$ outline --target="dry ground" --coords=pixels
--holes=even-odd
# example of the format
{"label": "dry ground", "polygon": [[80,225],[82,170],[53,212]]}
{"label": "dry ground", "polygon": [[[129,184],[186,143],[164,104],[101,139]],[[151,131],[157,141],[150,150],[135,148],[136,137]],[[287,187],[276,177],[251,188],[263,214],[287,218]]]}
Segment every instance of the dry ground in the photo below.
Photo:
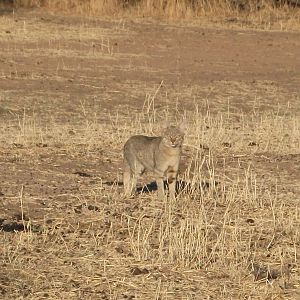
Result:
{"label": "dry ground", "polygon": [[[300,32],[258,31],[209,25],[165,24],[150,21],[108,20],[55,16],[35,11],[0,16],[0,234],[0,299],[300,299],[300,271],[299,267],[300,233],[299,183],[300,177],[299,87],[300,75]],[[160,122],[167,118],[173,122],[183,119],[188,123],[180,178],[182,184],[177,201],[158,202],[155,192],[139,193],[133,200],[122,196],[121,146],[129,136],[136,133],[159,134]],[[140,183],[149,184],[153,179],[149,173]]]}

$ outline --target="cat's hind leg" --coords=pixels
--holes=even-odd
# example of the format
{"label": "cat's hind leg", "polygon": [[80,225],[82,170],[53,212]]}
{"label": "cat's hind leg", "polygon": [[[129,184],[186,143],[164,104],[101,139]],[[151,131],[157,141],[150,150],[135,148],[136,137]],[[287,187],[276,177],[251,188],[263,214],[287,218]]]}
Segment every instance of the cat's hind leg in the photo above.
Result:
{"label": "cat's hind leg", "polygon": [[123,180],[124,192],[126,196],[130,196],[132,194],[133,190],[133,178],[131,168],[125,157],[123,164]]}
{"label": "cat's hind leg", "polygon": [[138,178],[144,173],[145,169],[145,168],[139,161],[135,160],[129,164],[125,157],[124,161],[124,165],[123,180],[125,195],[131,195],[135,193],[136,191],[136,187]]}
{"label": "cat's hind leg", "polygon": [[132,167],[132,192],[135,192],[136,190],[137,182],[141,175],[144,173],[145,169],[144,165],[142,164],[137,160],[135,160],[134,165]]}

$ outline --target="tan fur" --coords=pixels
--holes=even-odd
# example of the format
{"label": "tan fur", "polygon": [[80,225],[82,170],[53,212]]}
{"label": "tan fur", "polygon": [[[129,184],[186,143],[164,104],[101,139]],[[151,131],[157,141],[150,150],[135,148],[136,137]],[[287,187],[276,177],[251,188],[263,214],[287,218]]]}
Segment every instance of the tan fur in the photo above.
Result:
{"label": "tan fur", "polygon": [[174,126],[170,126],[165,129],[160,137],[151,137],[140,135],[132,136],[125,144],[123,149],[124,153],[124,169],[123,178],[125,194],[132,194],[135,190],[138,177],[142,175],[147,170],[152,171],[155,175],[157,179],[158,192],[159,198],[163,199],[165,194],[164,191],[164,177],[168,179],[170,196],[175,198],[175,188],[181,153],[184,134],[182,128]]}

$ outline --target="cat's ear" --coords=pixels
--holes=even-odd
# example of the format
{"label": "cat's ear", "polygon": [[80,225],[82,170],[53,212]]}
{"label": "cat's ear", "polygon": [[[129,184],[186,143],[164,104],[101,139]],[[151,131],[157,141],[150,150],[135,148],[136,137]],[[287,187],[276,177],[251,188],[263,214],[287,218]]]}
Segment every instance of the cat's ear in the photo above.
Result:
{"label": "cat's ear", "polygon": [[184,133],[186,131],[187,127],[186,121],[184,120],[180,122],[178,126],[180,130]]}

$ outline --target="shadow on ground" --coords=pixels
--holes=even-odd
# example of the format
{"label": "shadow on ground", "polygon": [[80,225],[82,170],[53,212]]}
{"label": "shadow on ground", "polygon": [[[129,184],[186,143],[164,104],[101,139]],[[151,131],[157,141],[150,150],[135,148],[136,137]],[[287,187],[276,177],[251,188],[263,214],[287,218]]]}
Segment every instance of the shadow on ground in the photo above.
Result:
{"label": "shadow on ground", "polygon": [[[216,181],[212,183],[207,181],[203,181],[196,183],[191,184],[183,180],[180,180],[176,182],[176,192],[177,194],[182,193],[189,193],[195,191],[195,190],[200,191],[206,191],[219,185],[219,182],[216,182]],[[143,186],[137,187],[137,190],[136,190],[138,194],[146,193],[150,193],[156,191],[157,191],[157,185],[156,181],[151,181],[153,182],[148,183]],[[105,182],[104,184],[110,186],[123,186],[123,182],[113,181],[109,182]],[[168,185],[167,181],[164,181],[164,188],[168,190]]]}
{"label": "shadow on ground", "polygon": [[27,227],[26,224],[25,224],[18,222],[15,221],[9,222],[5,219],[0,218],[0,231],[13,233],[15,232],[28,231],[36,233],[41,233],[43,228],[42,227],[41,225],[35,224],[29,224],[31,225]]}
{"label": "shadow on ground", "polygon": [[0,231],[9,232],[22,231],[26,230],[24,228],[24,225],[16,222],[6,223],[5,224],[5,219],[0,219]]}

